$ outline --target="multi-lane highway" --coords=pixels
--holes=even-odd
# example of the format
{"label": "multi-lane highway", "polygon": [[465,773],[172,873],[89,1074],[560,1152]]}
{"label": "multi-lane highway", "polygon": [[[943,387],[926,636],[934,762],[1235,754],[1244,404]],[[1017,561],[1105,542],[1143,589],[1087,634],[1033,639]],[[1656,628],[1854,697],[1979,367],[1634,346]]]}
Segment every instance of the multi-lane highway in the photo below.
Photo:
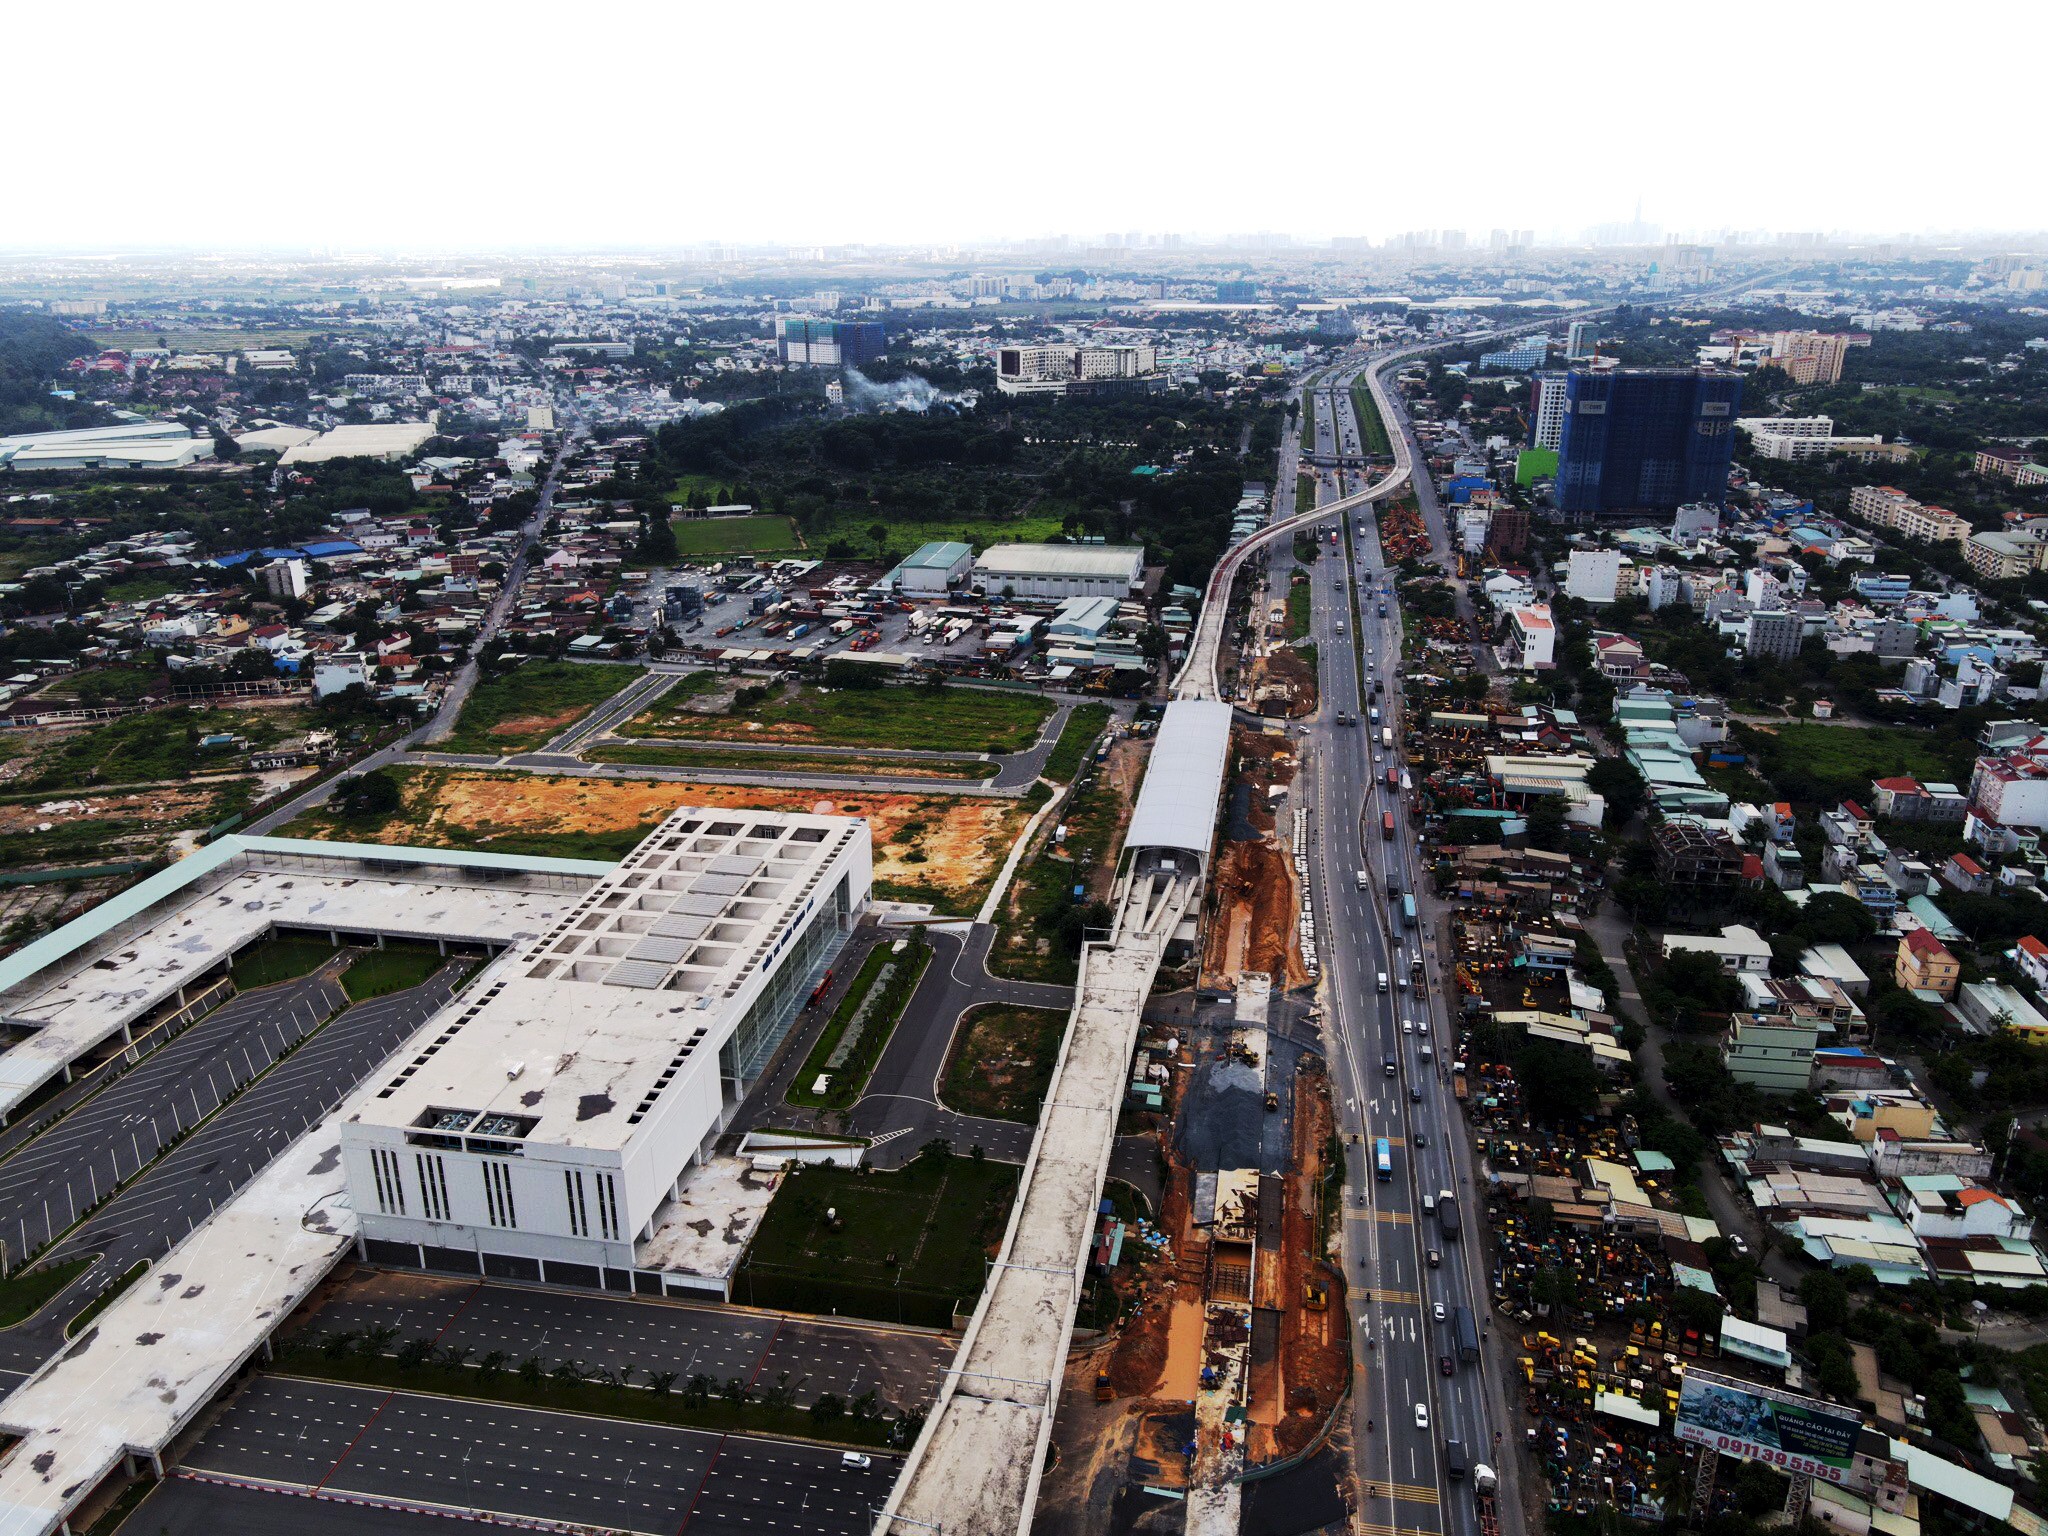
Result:
{"label": "multi-lane highway", "polygon": [[[1450,1478],[1447,1442],[1458,1441],[1465,1459],[1509,1472],[1493,1441],[1506,1422],[1498,1374],[1488,1362],[1461,1359],[1452,1323],[1461,1305],[1480,1327],[1487,1315],[1485,1238],[1475,1228],[1473,1171],[1447,1069],[1456,1041],[1422,926],[1406,926],[1401,898],[1416,891],[1416,841],[1401,788],[1401,614],[1383,565],[1373,510],[1360,508],[1342,514],[1352,526],[1334,547],[1319,527],[1322,556],[1312,566],[1313,632],[1319,655],[1323,704],[1308,732],[1306,802],[1313,811],[1312,878],[1327,937],[1323,959],[1335,1095],[1348,1155],[1345,1249],[1358,1340],[1355,1449],[1365,1530],[1468,1532],[1477,1528],[1469,1482]],[[1359,441],[1348,387],[1364,365],[1348,362],[1319,385],[1315,454],[1326,462],[1357,456]],[[1348,468],[1328,472],[1318,490],[1326,500],[1350,499],[1361,472]],[[1445,1190],[1459,1203],[1462,1233],[1453,1241],[1430,1210]],[[1376,1170],[1376,1142],[1388,1140],[1389,1177]],[[1511,1487],[1502,1515],[1515,1524]],[[1389,436],[1403,433],[1403,422],[1388,420]]]}

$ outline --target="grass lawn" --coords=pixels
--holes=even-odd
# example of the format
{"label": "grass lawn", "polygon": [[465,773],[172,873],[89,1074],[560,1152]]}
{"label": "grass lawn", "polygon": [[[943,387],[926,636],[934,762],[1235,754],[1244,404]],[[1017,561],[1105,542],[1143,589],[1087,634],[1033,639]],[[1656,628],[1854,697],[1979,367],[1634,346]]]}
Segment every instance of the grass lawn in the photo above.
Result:
{"label": "grass lawn", "polygon": [[434,749],[443,752],[509,754],[542,745],[606,699],[644,675],[644,668],[627,665],[589,664],[534,659],[498,676],[480,680],[464,705],[452,733]]}
{"label": "grass lawn", "polygon": [[998,930],[987,965],[992,974],[1015,979],[1072,985],[1078,975],[1078,941],[1071,927],[1080,904],[1073,894],[1074,886],[1085,884],[1113,851],[1110,846],[1120,812],[1119,792],[1106,776],[1098,775],[1091,784],[1076,790],[1065,803],[1060,819],[1069,833],[1060,849],[1046,839],[1021,863],[998,918]]}
{"label": "grass lawn", "polygon": [[1351,394],[1358,426],[1360,451],[1367,455],[1389,455],[1392,451],[1389,438],[1369,388],[1361,381],[1352,387]]}
{"label": "grass lawn", "polygon": [[236,957],[230,974],[237,990],[245,991],[303,977],[312,973],[337,953],[335,947],[323,941],[305,937],[271,937],[251,946]]}
{"label": "grass lawn", "polygon": [[[913,938],[873,948],[801,1067],[785,1097],[789,1103],[826,1108],[849,1108],[859,1100],[886,1044],[932,957],[929,945]],[[829,1087],[821,1094],[811,1091],[821,1076],[829,1079]]]}
{"label": "grass lawn", "polygon": [[1301,640],[1309,633],[1311,615],[1310,610],[1310,584],[1307,579],[1290,581],[1286,602],[1285,637],[1291,641]]}
{"label": "grass lawn", "polygon": [[730,771],[785,772],[799,771],[835,775],[982,780],[996,776],[1001,767],[993,762],[932,759],[878,759],[789,752],[759,753],[694,747],[639,744],[593,748],[582,755],[589,761]]}
{"label": "grass lawn", "polygon": [[[1309,474],[1299,474],[1297,478],[1295,508],[1296,513],[1312,510],[1317,503],[1317,483],[1315,477]],[[1297,534],[1296,538],[1298,559],[1300,555],[1299,545],[1303,535]],[[1312,534],[1309,542],[1314,543]]]}
{"label": "grass lawn", "polygon": [[953,1306],[971,1307],[983,1288],[987,1261],[1000,1241],[1019,1175],[1014,1166],[972,1158],[962,1150],[951,1155],[928,1151],[895,1173],[814,1165],[792,1172],[770,1205],[736,1285],[735,1301],[811,1312],[838,1311],[890,1321],[950,1312]]}
{"label": "grass lawn", "polygon": [[1078,706],[1070,713],[1053,750],[1048,756],[1042,776],[1060,783],[1070,783],[1078,773],[1086,756],[1110,720],[1112,712],[1107,705],[1090,703]]}
{"label": "grass lawn", "polygon": [[950,1051],[941,1096],[945,1105],[959,1113],[1035,1124],[1069,1017],[1051,1010],[996,1004],[974,1008],[964,1016]]}
{"label": "grass lawn", "polygon": [[352,1002],[360,1002],[420,985],[447,961],[435,947],[422,944],[392,943],[381,949],[366,952],[351,963],[342,978],[343,988]]}
{"label": "grass lawn", "polygon": [[801,548],[792,521],[787,517],[761,514],[747,516],[711,518],[676,517],[671,519],[679,554],[685,558],[708,555],[795,552]]}
{"label": "grass lawn", "polygon": [[1316,421],[1317,392],[1311,388],[1304,391],[1301,400],[1300,429],[1300,441],[1308,451],[1314,451],[1317,444]]}
{"label": "grass lawn", "polygon": [[1872,778],[1909,774],[1924,780],[1955,781],[1968,779],[1970,745],[1962,743],[1964,754],[1957,762],[1945,750],[1950,744],[1929,732],[1894,728],[1862,728],[1813,722],[1796,722],[1767,729],[1751,729],[1744,738],[1755,747],[1762,767],[1781,795],[1794,800],[1828,801],[1839,797],[1866,798]]}
{"label": "grass lawn", "polygon": [[29,1269],[16,1271],[0,1282],[0,1328],[11,1327],[32,1315],[85,1271],[95,1260],[90,1256],[58,1263],[43,1264]]}
{"label": "grass lawn", "polygon": [[728,739],[803,745],[862,746],[908,750],[1013,753],[1029,749],[1056,706],[1034,694],[967,688],[895,687],[827,691],[806,686],[781,692],[752,707],[724,715],[704,715],[658,707],[623,728],[625,734],[693,739]]}

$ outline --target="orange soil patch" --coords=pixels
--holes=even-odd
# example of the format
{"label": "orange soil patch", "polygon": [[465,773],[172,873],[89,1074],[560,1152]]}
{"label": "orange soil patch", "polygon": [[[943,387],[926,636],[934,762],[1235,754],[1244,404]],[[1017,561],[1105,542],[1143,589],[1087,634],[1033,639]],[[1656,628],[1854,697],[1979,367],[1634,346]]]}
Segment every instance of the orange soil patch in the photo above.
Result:
{"label": "orange soil patch", "polygon": [[1266,789],[1292,782],[1296,766],[1291,748],[1284,739],[1240,728],[1233,733],[1235,776],[1251,788],[1246,818],[1263,836],[1259,841],[1225,841],[1212,880],[1214,911],[1205,946],[1203,973],[1207,984],[1227,986],[1246,971],[1280,976],[1289,988],[1309,980],[1298,947],[1298,896],[1291,860],[1270,835],[1276,826]]}
{"label": "orange soil patch", "polygon": [[1313,713],[1317,703],[1318,687],[1315,669],[1291,647],[1282,645],[1254,661],[1252,672],[1253,696],[1257,701],[1257,711],[1264,715],[1297,718]]}
{"label": "orange soil patch", "polygon": [[[1291,1455],[1305,1447],[1347,1387],[1349,1359],[1345,1300],[1341,1280],[1321,1264],[1321,1236],[1316,1220],[1315,1193],[1323,1168],[1323,1154],[1334,1125],[1325,1075],[1303,1071],[1297,1075],[1293,1144],[1282,1236],[1284,1307],[1280,1343],[1280,1377],[1283,1414],[1273,1431],[1276,1454]],[[1328,1306],[1320,1312],[1300,1305],[1304,1284],[1313,1276],[1328,1285]]]}
{"label": "orange soil patch", "polygon": [[573,723],[588,712],[589,706],[578,705],[550,713],[538,713],[505,719],[489,727],[485,734],[494,737],[507,737],[545,731],[551,735]]}
{"label": "orange soil patch", "polygon": [[499,832],[603,833],[654,823],[680,805],[799,811],[821,810],[867,818],[875,846],[875,877],[919,882],[966,895],[977,893],[992,878],[1027,816],[1016,800],[908,794],[857,794],[832,798],[810,790],[486,772],[442,771],[414,775],[406,784],[406,814],[372,835],[377,842],[435,842],[435,830],[442,825]]}

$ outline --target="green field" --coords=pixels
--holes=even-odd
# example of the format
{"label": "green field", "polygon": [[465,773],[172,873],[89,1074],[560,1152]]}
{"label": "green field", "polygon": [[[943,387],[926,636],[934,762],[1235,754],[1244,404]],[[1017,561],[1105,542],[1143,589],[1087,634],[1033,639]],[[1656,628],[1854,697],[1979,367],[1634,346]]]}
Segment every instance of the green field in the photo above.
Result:
{"label": "green field", "polygon": [[[1868,729],[1815,722],[1803,722],[1745,732],[1745,740],[1755,747],[1762,768],[1780,795],[1795,800],[1819,802],[1842,798],[1867,798],[1873,778],[1909,774],[1924,780],[1963,781],[1969,777],[1970,744],[1949,742],[1928,732],[1891,728]],[[1948,750],[1960,744],[1960,755]]]}
{"label": "green field", "polygon": [[[920,940],[903,940],[900,954],[891,943],[875,945],[810,1051],[785,1097],[792,1104],[835,1109],[849,1108],[859,1100],[887,1042],[931,959],[932,950]],[[839,1052],[857,1013],[862,1015],[859,1035],[853,1044]],[[823,1093],[811,1091],[821,1077],[830,1079]],[[831,1064],[836,1053],[840,1058],[838,1066]]]}
{"label": "green field", "polygon": [[104,349],[155,348],[161,341],[179,352],[237,352],[247,349],[301,348],[316,334],[344,337],[354,333],[349,327],[333,327],[315,331],[303,328],[250,330],[232,329],[96,330],[85,333],[90,341]]}
{"label": "green field", "polygon": [[539,747],[645,673],[643,667],[530,659],[510,672],[478,681],[449,736],[432,747],[439,752],[504,755]]}
{"label": "green field", "polygon": [[109,601],[124,602],[141,602],[184,590],[185,582],[174,577],[151,573],[128,578],[109,584],[105,589],[105,596]]}
{"label": "green field", "polygon": [[360,1002],[421,985],[448,960],[433,946],[424,944],[392,943],[383,948],[367,951],[352,962],[342,977],[343,988],[352,1002]]}
{"label": "green field", "polygon": [[680,557],[686,558],[731,554],[795,553],[802,548],[790,518],[756,513],[748,516],[712,518],[675,517],[671,521]]}
{"label": "green field", "polygon": [[959,1113],[1036,1124],[1069,1016],[1050,1010],[998,1004],[975,1007],[961,1018],[948,1061],[940,1097],[947,1107]]}
{"label": "green field", "polygon": [[984,780],[997,775],[1001,765],[987,761],[926,758],[882,759],[795,752],[764,753],[664,745],[633,744],[592,748],[582,754],[587,761],[734,772],[799,772],[843,776]]}
{"label": "green field", "polygon": [[1313,452],[1317,444],[1316,425],[1316,408],[1318,396],[1314,388],[1304,390],[1301,399],[1300,428],[1300,439],[1305,451]]}
{"label": "green field", "polygon": [[1107,705],[1091,703],[1074,707],[1062,729],[1060,736],[1042,771],[1042,777],[1061,783],[1071,783],[1079,772],[1086,756],[1109,722],[1112,712]]}
{"label": "green field", "polygon": [[280,936],[262,940],[241,952],[232,964],[231,977],[238,990],[245,991],[307,976],[334,957],[338,951],[333,945],[313,938]]}
{"label": "green field", "polygon": [[82,1258],[50,1263],[12,1273],[0,1282],[0,1328],[10,1327],[33,1315],[95,1262],[93,1255]]}
{"label": "green field", "polygon": [[918,751],[981,751],[1002,755],[1029,749],[1056,706],[1034,694],[967,688],[891,687],[827,691],[805,686],[779,693],[755,705],[723,715],[703,715],[659,706],[622,728],[621,734],[695,740],[740,740],[791,745],[870,747]]}
{"label": "green field", "polygon": [[[1000,1240],[1018,1180],[1015,1167],[974,1158],[961,1148],[951,1155],[927,1150],[902,1170],[891,1172],[821,1166],[804,1167],[790,1174],[768,1209],[735,1285],[734,1301],[816,1313],[832,1310],[889,1321],[921,1321],[973,1303],[983,1288],[987,1260]],[[827,1221],[827,1210],[836,1212],[837,1225]]]}
{"label": "green field", "polygon": [[134,666],[110,666],[91,669],[54,679],[35,693],[39,699],[74,699],[86,707],[132,703],[149,694],[161,695],[169,685],[163,675],[154,668]]}
{"label": "green field", "polygon": [[870,530],[879,523],[888,531],[882,547],[888,560],[900,560],[927,542],[949,541],[967,543],[979,553],[991,544],[1044,542],[1065,532],[1066,509],[1030,511],[1014,517],[911,519],[893,517],[881,507],[868,512],[839,514],[822,521],[808,537],[815,553],[838,541],[854,546],[859,559],[878,558]]}

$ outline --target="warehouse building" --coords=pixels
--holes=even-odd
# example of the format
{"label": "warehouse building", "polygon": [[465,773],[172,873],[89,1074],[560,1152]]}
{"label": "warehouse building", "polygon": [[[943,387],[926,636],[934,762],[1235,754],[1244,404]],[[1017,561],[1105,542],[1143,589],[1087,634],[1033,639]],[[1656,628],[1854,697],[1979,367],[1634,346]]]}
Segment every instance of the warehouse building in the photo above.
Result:
{"label": "warehouse building", "polygon": [[681,807],[536,942],[501,960],[425,1028],[342,1129],[342,1159],[368,1260],[558,1284],[656,1291],[706,1289],[706,1277],[678,1258],[699,1246],[677,1204],[685,1172],[703,1160],[869,900],[872,849],[868,824],[860,818]]}
{"label": "warehouse building", "polygon": [[954,585],[964,583],[968,578],[974,564],[971,546],[965,543],[948,541],[936,541],[923,544],[890,573],[887,584],[904,594],[942,596]]}
{"label": "warehouse building", "polygon": [[0,467],[18,470],[163,469],[184,468],[214,455],[212,436],[195,434],[178,422],[142,421],[113,427],[33,433],[0,438]]}
{"label": "warehouse building", "polygon": [[1027,544],[991,545],[973,565],[974,582],[986,596],[1059,599],[1100,596],[1122,599],[1141,587],[1144,549],[1132,546]]}

